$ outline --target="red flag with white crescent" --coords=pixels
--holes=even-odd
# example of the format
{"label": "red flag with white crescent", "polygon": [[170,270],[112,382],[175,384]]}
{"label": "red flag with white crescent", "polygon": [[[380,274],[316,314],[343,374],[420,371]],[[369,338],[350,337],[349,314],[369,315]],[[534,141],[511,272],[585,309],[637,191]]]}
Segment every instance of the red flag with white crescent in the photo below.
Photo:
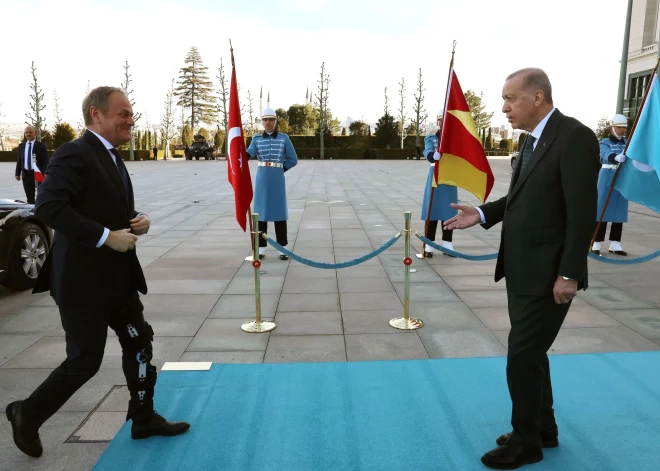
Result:
{"label": "red flag with white crescent", "polygon": [[245,144],[244,134],[241,117],[235,69],[232,52],[232,71],[229,102],[229,113],[227,135],[228,144],[227,149],[228,179],[234,190],[235,196],[236,219],[242,229],[246,231],[247,216],[253,196],[253,190]]}
{"label": "red flag with white crescent", "polygon": [[44,180],[44,176],[40,169],[39,168],[36,161],[36,159],[33,155],[33,165],[32,165],[34,172],[34,178],[35,182],[43,182]]}

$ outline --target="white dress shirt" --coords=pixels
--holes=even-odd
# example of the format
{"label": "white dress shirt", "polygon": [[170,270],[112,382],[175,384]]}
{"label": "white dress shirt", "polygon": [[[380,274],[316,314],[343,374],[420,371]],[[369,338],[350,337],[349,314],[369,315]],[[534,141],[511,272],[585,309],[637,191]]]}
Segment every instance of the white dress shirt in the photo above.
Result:
{"label": "white dress shirt", "polygon": [[36,141],[26,141],[25,143],[24,158],[24,170],[28,170],[30,167],[32,171],[35,168],[32,166],[31,165],[32,159],[32,155],[29,154],[28,151],[30,148],[29,144],[32,144],[31,148],[32,150],[32,154],[34,154],[34,146]]}
{"label": "white dress shirt", "polygon": [[[108,142],[105,138],[91,130],[87,129],[97,137],[106,148],[116,166],[117,164],[115,155],[111,151],[111,149],[114,149],[114,146]],[[110,232],[108,228],[104,228],[103,234],[96,246],[98,248],[104,245]],[[137,217],[143,214],[142,213],[138,213],[136,216]]]}
{"label": "white dress shirt", "polygon": [[[555,110],[554,106],[551,111],[541,121],[530,134],[536,139],[533,143],[533,150],[535,150],[536,146],[549,119]],[[481,217],[481,223],[485,225],[485,217],[481,209],[478,206],[477,209]]]}
{"label": "white dress shirt", "polygon": [[[530,134],[536,139],[533,143],[533,149],[535,150],[537,144],[548,121],[551,116],[555,110],[554,106],[552,109]],[[484,224],[485,222],[485,218],[483,212],[478,206],[477,209],[481,217],[481,223]],[[566,280],[569,280],[569,278],[561,276]]]}

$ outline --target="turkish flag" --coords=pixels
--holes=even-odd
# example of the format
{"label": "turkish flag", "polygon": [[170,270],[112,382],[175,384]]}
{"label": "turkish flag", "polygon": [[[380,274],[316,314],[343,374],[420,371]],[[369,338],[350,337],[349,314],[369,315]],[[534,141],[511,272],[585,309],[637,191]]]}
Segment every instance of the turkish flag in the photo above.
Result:
{"label": "turkish flag", "polygon": [[250,208],[253,196],[253,190],[245,144],[244,134],[242,125],[235,70],[235,66],[232,66],[232,72],[230,90],[228,127],[227,134],[228,144],[227,151],[228,173],[228,180],[234,189],[235,197],[236,219],[240,226],[246,231],[247,214]]}

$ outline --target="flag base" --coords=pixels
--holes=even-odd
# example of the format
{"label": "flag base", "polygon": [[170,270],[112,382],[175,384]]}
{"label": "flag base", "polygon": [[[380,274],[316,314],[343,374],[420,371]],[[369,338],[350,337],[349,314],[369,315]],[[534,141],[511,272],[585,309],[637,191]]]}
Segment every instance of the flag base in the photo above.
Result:
{"label": "flag base", "polygon": [[393,327],[402,330],[415,330],[420,328],[424,326],[423,321],[411,317],[407,319],[404,316],[399,318],[390,319],[389,324]]}
{"label": "flag base", "polygon": [[251,333],[259,333],[268,332],[274,330],[276,326],[275,322],[265,321],[258,322],[254,321],[250,321],[242,324],[241,329],[246,332]]}

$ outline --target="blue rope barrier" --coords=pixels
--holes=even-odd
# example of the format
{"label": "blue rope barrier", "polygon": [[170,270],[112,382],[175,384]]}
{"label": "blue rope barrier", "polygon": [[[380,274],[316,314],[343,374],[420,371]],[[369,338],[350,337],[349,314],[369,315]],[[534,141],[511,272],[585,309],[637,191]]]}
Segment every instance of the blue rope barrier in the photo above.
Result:
{"label": "blue rope barrier", "polygon": [[294,260],[306,265],[317,268],[326,269],[339,269],[354,266],[364,262],[380,254],[392,246],[400,237],[402,233],[399,233],[379,248],[359,258],[344,262],[338,263],[325,263],[317,262],[301,257],[290,251],[273,240],[265,234],[261,234],[272,247]]}
{"label": "blue rope barrier", "polygon": [[439,245],[425,237],[416,232],[414,233],[421,241],[435,249],[453,256],[464,259],[472,261],[481,261],[492,260],[497,259],[498,253],[494,253],[481,255],[471,255],[458,252],[451,250]]}
{"label": "blue rope barrier", "polygon": [[[497,258],[498,253],[487,254],[478,256],[470,255],[448,249],[437,244],[416,232],[417,237],[426,244],[436,249],[454,256],[458,258],[462,258],[468,260],[475,261],[492,260]],[[648,255],[640,257],[628,259],[614,259],[597,255],[590,252],[588,253],[588,257],[600,262],[618,265],[627,265],[643,263],[654,259],[660,257],[660,250],[659,250]]]}
{"label": "blue rope barrier", "polygon": [[628,259],[616,259],[600,256],[593,253],[589,252],[588,257],[600,262],[618,265],[626,265],[642,263],[652,260],[660,256],[660,250],[659,250],[648,255],[640,257]]}

